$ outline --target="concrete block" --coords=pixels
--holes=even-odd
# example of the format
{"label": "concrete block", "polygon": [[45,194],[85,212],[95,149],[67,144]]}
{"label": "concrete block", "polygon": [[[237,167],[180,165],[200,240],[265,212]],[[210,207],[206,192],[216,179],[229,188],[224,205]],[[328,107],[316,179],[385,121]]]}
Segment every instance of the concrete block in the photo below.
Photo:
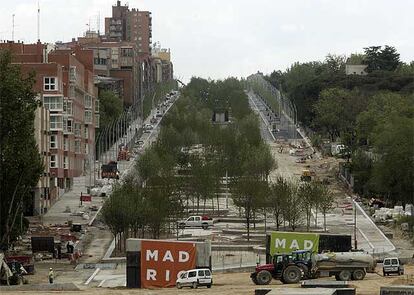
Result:
{"label": "concrete block", "polygon": [[404,285],[398,285],[394,286],[390,286],[382,287],[380,289],[380,295],[414,295],[414,286]]}
{"label": "concrete block", "polygon": [[328,280],[324,281],[320,280],[306,280],[308,281],[303,281],[301,285],[302,288],[345,288],[349,286],[349,283],[346,281],[338,281]]}
{"label": "concrete block", "polygon": [[126,244],[126,251],[129,252],[136,252],[141,251],[141,239],[134,239],[130,238],[132,239],[127,239]]}

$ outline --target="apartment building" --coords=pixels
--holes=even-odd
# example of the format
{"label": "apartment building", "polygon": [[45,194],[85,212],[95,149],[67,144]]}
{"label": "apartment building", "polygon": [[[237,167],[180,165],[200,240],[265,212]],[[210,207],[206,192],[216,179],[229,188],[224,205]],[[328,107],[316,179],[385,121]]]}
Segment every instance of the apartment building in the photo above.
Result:
{"label": "apartment building", "polygon": [[138,50],[138,52],[144,56],[149,57],[151,53],[152,33],[152,21],[151,12],[147,11],[140,11],[134,8],[131,11],[127,5],[121,5],[121,1],[117,1],[116,5],[112,7],[112,16],[105,18],[105,36],[110,41],[126,41],[134,43]]}
{"label": "apartment building", "polygon": [[162,49],[158,41],[158,44],[156,43],[152,51],[152,61],[155,72],[157,82],[158,81],[168,81],[172,79],[173,79],[173,65],[171,61],[171,54],[170,49],[163,48]]}
{"label": "apartment building", "polygon": [[98,77],[107,77],[108,79],[95,78],[96,85],[102,89],[107,89],[108,83],[101,83],[104,81],[108,82],[112,77],[111,86],[118,87],[115,92],[121,95],[124,106],[129,106],[138,102],[141,96],[142,86],[140,82],[141,70],[137,49],[133,43],[124,41],[116,42],[112,42],[106,41],[96,34],[92,34],[92,32],[87,32],[84,37],[79,37],[78,40],[74,39],[70,42],[57,44],[58,48],[65,50],[79,48],[87,49],[93,51],[94,75]]}
{"label": "apartment building", "polygon": [[[44,157],[44,161],[48,166],[48,170],[44,173],[49,179],[41,178],[34,194],[34,214],[43,214],[51,204],[66,190],[70,189],[73,184],[73,178],[80,176],[85,173],[93,162],[93,157],[95,149],[95,128],[99,128],[99,103],[97,99],[97,90],[94,85],[93,68],[93,51],[79,48],[64,50],[57,50],[39,42],[36,44],[10,43],[0,43],[0,48],[9,48],[13,53],[14,63],[20,65],[23,74],[35,73],[35,79],[34,90],[38,95],[46,112],[40,110],[36,117],[35,126],[37,140],[41,143],[38,150]],[[48,143],[48,150],[44,145]],[[48,138],[43,137],[46,133]]]}

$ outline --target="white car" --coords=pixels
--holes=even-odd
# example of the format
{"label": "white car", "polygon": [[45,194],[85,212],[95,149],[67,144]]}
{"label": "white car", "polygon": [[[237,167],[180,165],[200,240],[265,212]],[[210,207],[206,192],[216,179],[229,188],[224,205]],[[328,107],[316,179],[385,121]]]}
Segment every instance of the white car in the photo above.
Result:
{"label": "white car", "polygon": [[180,276],[176,281],[176,285],[179,290],[183,287],[199,288],[197,287],[199,286],[207,286],[207,288],[211,288],[211,287],[213,283],[211,271],[207,268],[202,268],[204,269],[193,269],[183,272]]}

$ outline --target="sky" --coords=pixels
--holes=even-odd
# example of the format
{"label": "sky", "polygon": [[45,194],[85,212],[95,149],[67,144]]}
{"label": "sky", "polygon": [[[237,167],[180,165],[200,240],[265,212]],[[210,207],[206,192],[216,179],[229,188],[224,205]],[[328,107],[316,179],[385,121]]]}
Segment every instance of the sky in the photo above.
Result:
{"label": "sky", "polygon": [[[192,76],[216,79],[222,79],[230,76],[245,77],[258,71],[269,73],[275,70],[285,71],[295,61],[303,62],[317,60],[323,60],[328,53],[349,55],[356,52],[362,52],[364,47],[387,44],[397,48],[403,62],[414,61],[414,23],[413,18],[414,0],[241,0],[128,0],[120,3],[128,3],[129,7],[152,11],[153,35],[153,42],[159,41],[164,48],[170,48],[176,76],[187,82]],[[82,36],[90,24],[91,30],[96,30],[100,18],[100,30],[104,32],[104,17],[111,16],[111,6],[116,4],[116,0],[40,0],[40,37],[42,42],[70,41],[72,37]],[[0,39],[12,40],[12,15],[15,15],[14,41],[22,40],[26,43],[36,42],[37,38],[37,0],[0,0]]]}

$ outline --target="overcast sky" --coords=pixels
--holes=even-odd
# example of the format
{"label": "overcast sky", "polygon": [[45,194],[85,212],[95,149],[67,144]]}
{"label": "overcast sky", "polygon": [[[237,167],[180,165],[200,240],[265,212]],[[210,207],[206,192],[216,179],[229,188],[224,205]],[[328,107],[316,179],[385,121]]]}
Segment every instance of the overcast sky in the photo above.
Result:
{"label": "overcast sky", "polygon": [[[175,71],[175,75],[187,81],[192,75],[216,79],[232,76],[246,76],[259,70],[268,73],[275,69],[284,70],[295,61],[323,60],[327,53],[346,54],[363,51],[363,47],[388,44],[396,47],[405,62],[414,60],[414,23],[413,18],[414,0],[242,0],[129,0],[129,7],[152,11],[153,23],[153,41],[160,41],[163,47],[171,48]],[[111,5],[115,4],[117,0],[40,0],[41,17],[40,34],[42,42],[68,41],[73,37],[81,36],[88,27],[89,19],[93,30],[97,28],[98,13],[101,17],[101,31],[104,31],[104,16],[111,16]],[[37,40],[37,0],[0,0],[0,39],[12,39],[12,14],[15,14],[15,40],[23,40],[27,43]]]}

